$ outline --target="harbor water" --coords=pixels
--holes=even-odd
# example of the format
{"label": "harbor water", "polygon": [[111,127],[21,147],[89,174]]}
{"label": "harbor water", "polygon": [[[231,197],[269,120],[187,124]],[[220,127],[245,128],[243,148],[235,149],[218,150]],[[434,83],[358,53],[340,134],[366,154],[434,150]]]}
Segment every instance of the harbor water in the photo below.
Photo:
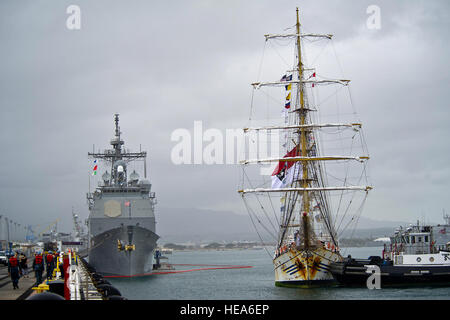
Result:
{"label": "harbor water", "polygon": [[[161,274],[130,278],[108,278],[112,285],[119,289],[124,297],[131,300],[270,300],[314,300],[318,299],[333,300],[359,300],[363,299],[376,300],[414,300],[418,299],[427,300],[437,300],[450,299],[450,287],[429,286],[423,287],[385,288],[377,290],[370,290],[366,288],[347,288],[335,286],[318,288],[302,289],[275,287],[274,282],[274,275],[272,261],[267,251],[263,249],[249,249],[243,250],[208,251],[204,250],[194,251],[176,251],[172,254],[168,255],[170,264],[190,264],[194,266],[176,266],[176,270],[196,270],[181,273]],[[382,247],[367,247],[365,248],[344,248],[341,253],[345,256],[349,254],[356,258],[366,258],[372,255],[381,255]],[[252,268],[218,269],[198,270],[209,267],[200,265],[233,265],[252,266]]]}

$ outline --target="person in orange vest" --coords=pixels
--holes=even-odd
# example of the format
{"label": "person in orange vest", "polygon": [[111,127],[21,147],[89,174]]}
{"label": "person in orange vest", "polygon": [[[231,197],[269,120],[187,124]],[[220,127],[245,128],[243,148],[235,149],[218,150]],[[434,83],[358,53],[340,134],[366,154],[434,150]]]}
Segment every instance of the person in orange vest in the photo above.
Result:
{"label": "person in orange vest", "polygon": [[35,270],[36,283],[35,286],[38,286],[42,281],[42,274],[44,270],[44,263],[42,255],[38,254],[36,254],[33,262],[33,270]]}
{"label": "person in orange vest", "polygon": [[53,255],[51,251],[49,251],[46,257],[47,276],[47,279],[52,279],[53,270],[55,267],[55,260]]}
{"label": "person in orange vest", "polygon": [[13,255],[15,256],[10,257],[8,264],[8,274],[9,276],[10,274],[13,285],[13,289],[19,289],[18,284],[20,276],[20,267],[19,262],[17,256],[18,256],[17,252]]}

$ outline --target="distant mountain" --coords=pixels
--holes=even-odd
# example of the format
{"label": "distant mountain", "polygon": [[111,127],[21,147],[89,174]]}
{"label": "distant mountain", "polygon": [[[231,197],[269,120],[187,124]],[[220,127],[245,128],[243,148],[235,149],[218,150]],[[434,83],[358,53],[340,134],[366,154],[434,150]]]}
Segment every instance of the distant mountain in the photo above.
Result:
{"label": "distant mountain", "polygon": [[157,234],[159,234],[163,243],[172,242],[185,242],[189,241],[196,242],[222,241],[245,240],[256,240],[257,236],[248,215],[241,215],[231,212],[207,210],[188,208],[183,209],[177,208],[158,208],[157,213]]}
{"label": "distant mountain", "polygon": [[[357,228],[355,229],[367,229],[388,228],[394,228],[407,225],[412,222],[398,221],[374,220],[363,216],[361,216],[358,221]],[[345,218],[343,224],[345,224],[346,223]]]}
{"label": "distant mountain", "polygon": [[[243,240],[254,241],[259,241],[259,237],[254,227],[248,214],[237,214],[232,212],[187,208],[182,209],[178,208],[169,208],[159,207],[157,211],[157,234],[161,236],[160,243],[166,243],[170,242],[181,243],[189,242],[200,243],[206,243],[216,241],[222,241],[227,242]],[[388,236],[400,225],[405,226],[409,222],[399,221],[385,221],[375,220],[361,216],[356,229],[352,228],[343,232],[340,238],[371,238],[375,237]],[[264,241],[273,241],[273,238],[257,223],[257,227],[263,237]],[[343,226],[349,221],[344,219]]]}

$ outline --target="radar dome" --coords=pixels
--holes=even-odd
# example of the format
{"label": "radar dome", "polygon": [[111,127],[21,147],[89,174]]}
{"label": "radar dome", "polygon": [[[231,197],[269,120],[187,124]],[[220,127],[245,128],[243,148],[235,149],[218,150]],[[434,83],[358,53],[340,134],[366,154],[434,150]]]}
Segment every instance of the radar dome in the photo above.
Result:
{"label": "radar dome", "polygon": [[139,179],[139,174],[134,171],[130,174],[130,180],[135,181]]}
{"label": "radar dome", "polygon": [[111,176],[108,172],[107,170],[102,176],[102,179],[105,181],[109,181],[111,178]]}

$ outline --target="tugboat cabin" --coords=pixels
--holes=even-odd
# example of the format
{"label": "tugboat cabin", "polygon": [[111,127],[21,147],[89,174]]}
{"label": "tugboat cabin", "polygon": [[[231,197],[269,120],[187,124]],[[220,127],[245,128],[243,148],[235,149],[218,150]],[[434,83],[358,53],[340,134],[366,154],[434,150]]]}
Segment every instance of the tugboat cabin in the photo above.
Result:
{"label": "tugboat cabin", "polygon": [[397,229],[393,237],[391,237],[391,243],[389,248],[385,245],[383,252],[383,260],[392,261],[394,265],[441,265],[448,264],[450,260],[449,242],[441,242],[444,237],[440,237],[440,243],[437,242],[433,234],[438,230],[433,230],[437,227],[427,226],[420,227],[419,225],[415,226],[410,225],[405,231],[403,228]]}

